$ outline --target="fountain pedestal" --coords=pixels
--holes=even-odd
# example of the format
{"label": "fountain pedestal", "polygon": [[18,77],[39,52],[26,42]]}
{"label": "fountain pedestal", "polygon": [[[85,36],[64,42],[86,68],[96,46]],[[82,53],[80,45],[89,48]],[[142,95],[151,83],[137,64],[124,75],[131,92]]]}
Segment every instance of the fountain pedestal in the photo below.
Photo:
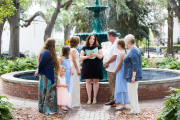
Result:
{"label": "fountain pedestal", "polygon": [[[94,14],[93,13],[94,18],[91,21],[92,28],[92,32],[90,33],[84,33],[74,34],[75,36],[79,36],[82,40],[86,40],[87,37],[91,34],[95,35],[97,38],[99,44],[101,45],[102,42],[106,42],[108,41],[107,34],[108,33],[102,32],[103,21],[100,16],[101,15],[100,13],[104,11],[108,8],[110,7],[108,6],[101,6],[99,5],[99,1],[97,0],[95,2],[95,5],[93,6],[89,6],[85,7],[85,9],[89,9],[88,10],[93,12]],[[103,79],[98,81],[102,82],[100,81],[106,81],[108,80],[107,75],[107,73],[104,67],[103,68]],[[118,36],[120,36],[120,33],[118,33]]]}

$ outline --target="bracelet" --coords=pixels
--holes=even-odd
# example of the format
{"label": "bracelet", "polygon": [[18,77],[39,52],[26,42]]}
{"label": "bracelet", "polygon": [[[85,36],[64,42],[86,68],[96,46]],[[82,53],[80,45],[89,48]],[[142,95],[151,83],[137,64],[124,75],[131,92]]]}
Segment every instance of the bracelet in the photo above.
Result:
{"label": "bracelet", "polygon": [[137,76],[132,76],[135,77]]}

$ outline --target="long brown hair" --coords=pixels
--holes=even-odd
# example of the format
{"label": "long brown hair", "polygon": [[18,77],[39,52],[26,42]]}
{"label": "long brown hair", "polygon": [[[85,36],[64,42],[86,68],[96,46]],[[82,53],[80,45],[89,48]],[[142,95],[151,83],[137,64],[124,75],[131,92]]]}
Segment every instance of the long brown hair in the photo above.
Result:
{"label": "long brown hair", "polygon": [[90,45],[89,41],[92,36],[96,37],[95,38],[94,45],[93,43],[93,48],[97,47],[99,44],[97,40],[97,37],[94,35],[93,34],[89,35],[86,39],[86,43],[85,46],[88,47],[90,47]]}
{"label": "long brown hair", "polygon": [[51,53],[51,57],[53,58],[53,63],[55,67],[56,72],[59,73],[60,71],[60,67],[59,60],[58,60],[55,48],[55,41],[56,43],[55,39],[51,38],[48,38],[45,43],[39,54],[37,62],[37,65],[39,65],[41,54],[44,50],[47,50]]}
{"label": "long brown hair", "polygon": [[69,54],[68,54],[70,50],[70,47],[68,45],[64,45],[61,51],[60,57],[64,56],[67,60],[69,58]]}

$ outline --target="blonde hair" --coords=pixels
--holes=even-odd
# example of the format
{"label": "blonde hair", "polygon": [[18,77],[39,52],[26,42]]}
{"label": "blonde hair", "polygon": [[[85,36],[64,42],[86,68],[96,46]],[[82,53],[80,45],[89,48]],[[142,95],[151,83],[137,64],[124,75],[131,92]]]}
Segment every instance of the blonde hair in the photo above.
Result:
{"label": "blonde hair", "polygon": [[61,66],[61,71],[64,70],[66,71],[66,68],[63,66]]}
{"label": "blonde hair", "polygon": [[72,36],[70,39],[70,47],[72,48],[77,47],[80,41],[80,37],[76,36]]}
{"label": "blonde hair", "polygon": [[126,35],[124,39],[125,41],[126,42],[130,42],[128,43],[134,44],[135,42],[135,37],[131,34],[127,34],[129,35]]}
{"label": "blonde hair", "polygon": [[48,50],[51,54],[52,60],[53,58],[53,62],[56,72],[59,73],[60,71],[60,64],[58,59],[57,56],[55,48],[55,41],[56,43],[55,39],[51,38],[48,38],[45,43],[39,54],[37,61],[37,65],[39,66],[39,65],[41,54],[44,50]]}

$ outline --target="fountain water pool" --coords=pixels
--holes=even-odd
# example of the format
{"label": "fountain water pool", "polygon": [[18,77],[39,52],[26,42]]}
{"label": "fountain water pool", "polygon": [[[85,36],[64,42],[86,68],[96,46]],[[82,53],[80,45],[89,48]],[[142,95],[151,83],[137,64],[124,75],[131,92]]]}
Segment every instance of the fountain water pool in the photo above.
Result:
{"label": "fountain water pool", "polygon": [[[139,82],[138,95],[140,100],[149,99],[162,98],[170,94],[167,92],[169,87],[179,87],[180,85],[180,71],[176,70],[163,69],[149,68],[144,68],[143,71],[143,80],[145,81],[141,81]],[[38,83],[39,83],[38,79],[39,78],[34,76],[35,70],[30,70],[32,71],[25,71],[9,73],[5,74],[1,76],[3,87],[3,91],[4,93],[19,97],[34,99],[38,99]],[[97,100],[105,102],[105,101],[109,101],[109,95],[110,97],[109,88],[109,83],[107,82],[99,82],[99,86],[98,96]],[[80,82],[80,88],[81,102],[87,102],[86,83],[84,82]]]}

